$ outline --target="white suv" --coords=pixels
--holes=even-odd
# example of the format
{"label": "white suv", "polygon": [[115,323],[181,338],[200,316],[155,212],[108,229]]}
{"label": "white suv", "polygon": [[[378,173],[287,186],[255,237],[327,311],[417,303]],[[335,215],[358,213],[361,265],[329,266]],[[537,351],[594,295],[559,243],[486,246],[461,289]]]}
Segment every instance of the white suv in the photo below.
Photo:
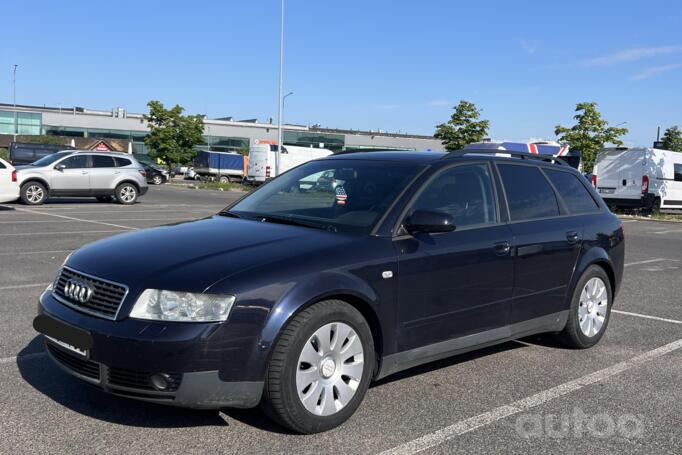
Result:
{"label": "white suv", "polygon": [[35,205],[44,203],[47,198],[53,196],[64,196],[77,197],[88,196],[95,197],[102,202],[109,202],[115,199],[122,204],[134,204],[139,196],[144,195],[148,189],[144,168],[132,155],[112,152],[73,151],[69,150],[48,155],[29,165],[17,167],[17,172],[21,201],[26,204]]}
{"label": "white suv", "polygon": [[19,197],[19,189],[17,181],[17,174],[14,167],[4,160],[0,158],[0,203],[5,202],[9,202],[17,200]]}

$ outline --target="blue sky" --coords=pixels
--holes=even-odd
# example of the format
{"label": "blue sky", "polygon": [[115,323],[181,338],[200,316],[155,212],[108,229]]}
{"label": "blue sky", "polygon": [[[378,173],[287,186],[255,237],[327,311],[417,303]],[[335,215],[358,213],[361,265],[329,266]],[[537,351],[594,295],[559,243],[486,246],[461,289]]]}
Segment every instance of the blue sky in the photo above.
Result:
{"label": "blue sky", "polygon": [[[576,102],[596,101],[611,124],[628,122],[627,144],[650,145],[658,126],[682,125],[682,4],[678,0],[637,2],[574,0],[570,2],[528,1],[338,1],[286,0],[285,90],[295,92],[286,102],[285,122],[344,128],[371,129],[432,134],[436,124],[446,120],[458,99],[475,102],[491,122],[490,136],[498,139],[523,140],[533,137],[552,138],[555,123],[570,124]],[[120,105],[134,112],[143,112],[149,99],[181,104],[191,113],[266,120],[277,115],[279,0],[169,1],[36,1],[11,1],[2,6],[3,43],[0,49],[0,101],[11,102],[11,66],[18,63],[17,94],[19,104],[78,106],[107,109]]]}

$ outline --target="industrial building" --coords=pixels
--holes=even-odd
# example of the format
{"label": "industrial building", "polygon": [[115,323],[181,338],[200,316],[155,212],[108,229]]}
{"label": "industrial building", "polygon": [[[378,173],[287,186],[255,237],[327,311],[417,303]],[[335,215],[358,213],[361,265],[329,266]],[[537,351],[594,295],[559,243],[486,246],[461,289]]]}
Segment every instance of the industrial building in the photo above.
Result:
{"label": "industrial building", "polygon": [[[80,107],[72,108],[18,105],[0,103],[0,147],[7,147],[17,133],[17,141],[31,140],[28,136],[45,135],[61,137],[65,145],[73,145],[80,148],[90,148],[90,145],[137,153],[147,153],[143,140],[149,131],[142,113],[128,113],[125,109],[97,110]],[[389,133],[384,131],[363,131],[322,128],[316,125],[312,126],[284,124],[283,129],[283,143],[287,145],[326,148],[336,151],[355,149],[428,150],[443,150],[442,142],[431,136]],[[277,126],[272,123],[261,123],[256,120],[237,120],[227,117],[216,119],[205,119],[204,141],[196,149],[223,151],[242,151],[263,140],[277,141]]]}

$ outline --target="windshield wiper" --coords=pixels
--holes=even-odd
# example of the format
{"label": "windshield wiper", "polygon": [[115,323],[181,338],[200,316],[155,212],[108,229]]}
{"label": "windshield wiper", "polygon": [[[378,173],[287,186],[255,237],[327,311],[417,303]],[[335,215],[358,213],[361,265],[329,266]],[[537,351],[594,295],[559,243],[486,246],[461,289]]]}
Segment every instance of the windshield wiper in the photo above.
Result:
{"label": "windshield wiper", "polygon": [[257,214],[252,217],[252,219],[261,221],[262,222],[267,222],[290,225],[313,228],[318,229],[327,230],[327,227],[316,223],[307,222],[289,217]]}
{"label": "windshield wiper", "polygon": [[235,212],[227,210],[224,210],[217,213],[219,214],[217,215],[222,216],[236,218],[241,218],[243,217]]}

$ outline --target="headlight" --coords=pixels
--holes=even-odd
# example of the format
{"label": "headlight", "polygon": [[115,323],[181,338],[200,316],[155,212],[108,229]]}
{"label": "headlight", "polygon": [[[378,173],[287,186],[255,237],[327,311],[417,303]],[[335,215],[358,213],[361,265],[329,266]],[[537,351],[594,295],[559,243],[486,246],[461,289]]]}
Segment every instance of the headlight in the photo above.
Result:
{"label": "headlight", "polygon": [[131,318],[154,320],[185,322],[217,322],[226,320],[235,301],[235,296],[224,294],[200,294],[172,291],[147,289],[138,298],[130,314]]}

